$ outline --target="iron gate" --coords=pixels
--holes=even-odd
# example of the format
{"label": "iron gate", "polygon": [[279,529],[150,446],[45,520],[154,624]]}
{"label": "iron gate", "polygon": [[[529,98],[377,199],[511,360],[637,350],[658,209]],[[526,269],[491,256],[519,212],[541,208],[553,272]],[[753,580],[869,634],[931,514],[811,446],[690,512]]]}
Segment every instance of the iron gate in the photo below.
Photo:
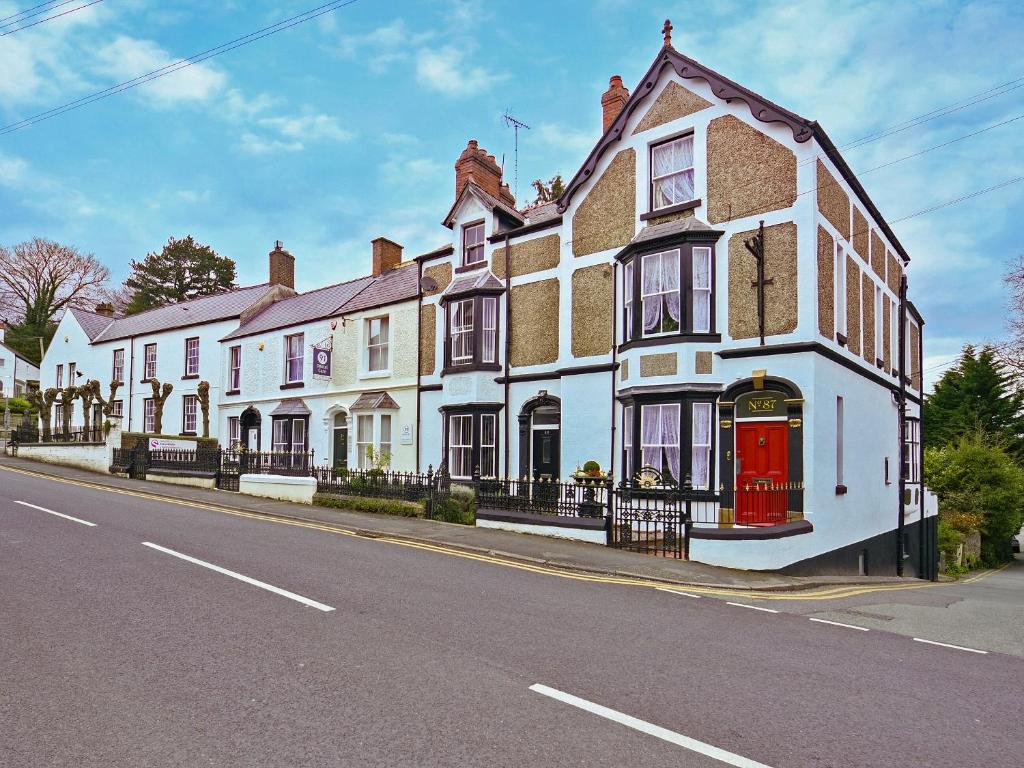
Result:
{"label": "iron gate", "polygon": [[609,533],[608,544],[613,547],[650,555],[689,559],[689,536],[692,522],[690,489],[688,481],[682,490],[664,482],[655,469],[644,467],[643,482],[627,481],[618,486],[612,506],[612,523]]}
{"label": "iron gate", "polygon": [[144,440],[140,440],[131,451],[131,456],[127,468],[128,477],[132,479],[145,480],[149,459],[148,446]]}
{"label": "iron gate", "polygon": [[220,450],[219,465],[216,477],[216,485],[219,490],[239,492],[239,478],[245,471],[246,453],[227,450]]}

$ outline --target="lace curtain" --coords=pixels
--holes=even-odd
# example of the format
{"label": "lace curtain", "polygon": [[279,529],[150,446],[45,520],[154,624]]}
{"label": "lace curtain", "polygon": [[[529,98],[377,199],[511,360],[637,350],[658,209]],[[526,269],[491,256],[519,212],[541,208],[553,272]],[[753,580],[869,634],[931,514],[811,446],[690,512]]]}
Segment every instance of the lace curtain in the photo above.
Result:
{"label": "lace curtain", "polygon": [[712,403],[694,403],[692,407],[691,474],[692,485],[696,488],[708,489],[710,480],[710,459],[711,439]]}
{"label": "lace curtain", "polygon": [[656,208],[689,201],[694,198],[693,167],[693,137],[689,136],[655,147],[652,153],[652,177],[654,181],[654,204]]}
{"label": "lace curtain", "polygon": [[674,479],[679,480],[680,462],[680,410],[678,405],[655,405],[642,407],[642,461],[645,466],[651,466],[663,472],[667,469]]}
{"label": "lace curtain", "polygon": [[[642,262],[643,330],[645,334],[678,329],[681,316],[681,306],[679,286],[679,250],[645,256]],[[665,319],[665,312],[671,323]]]}

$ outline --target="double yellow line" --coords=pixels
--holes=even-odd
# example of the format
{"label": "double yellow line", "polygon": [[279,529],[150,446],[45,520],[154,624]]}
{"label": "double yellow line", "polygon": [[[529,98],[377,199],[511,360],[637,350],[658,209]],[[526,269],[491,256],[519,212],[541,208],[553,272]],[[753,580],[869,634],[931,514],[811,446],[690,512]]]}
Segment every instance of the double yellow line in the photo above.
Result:
{"label": "double yellow line", "polygon": [[[53,475],[0,465],[0,470],[109,493],[200,509],[251,519],[361,538],[514,569],[527,572],[585,582],[642,587],[712,596],[740,597],[752,600],[797,601],[831,600],[878,592],[928,588],[935,585],[929,582],[918,582],[905,584],[847,585],[802,591],[770,592],[695,585],[677,585],[669,582],[629,577],[607,576],[530,563],[508,558],[391,536],[377,536],[327,523],[260,512],[249,512],[222,506],[145,492],[141,492],[80,480],[57,477]],[[980,579],[994,571],[990,571],[972,578],[966,583]]]}

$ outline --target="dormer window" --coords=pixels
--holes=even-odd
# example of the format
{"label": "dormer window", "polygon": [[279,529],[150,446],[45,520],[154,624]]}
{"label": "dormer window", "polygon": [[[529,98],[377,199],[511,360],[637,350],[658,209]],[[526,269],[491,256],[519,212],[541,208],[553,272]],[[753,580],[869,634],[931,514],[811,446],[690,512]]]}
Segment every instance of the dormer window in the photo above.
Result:
{"label": "dormer window", "polygon": [[468,265],[484,262],[484,222],[480,221],[465,225],[462,230],[463,236],[463,256],[462,265]]}
{"label": "dormer window", "polygon": [[651,198],[651,209],[655,210],[692,201],[695,197],[694,182],[693,135],[688,135],[651,146],[650,156]]}

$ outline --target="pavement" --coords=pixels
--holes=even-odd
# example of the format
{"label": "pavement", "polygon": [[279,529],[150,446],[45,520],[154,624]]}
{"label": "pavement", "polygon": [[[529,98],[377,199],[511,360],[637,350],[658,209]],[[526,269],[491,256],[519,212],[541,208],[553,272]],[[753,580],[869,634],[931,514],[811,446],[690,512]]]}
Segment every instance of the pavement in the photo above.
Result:
{"label": "pavement", "polygon": [[[1018,766],[1024,661],[1012,655],[952,648],[883,631],[818,622],[779,607],[799,593],[720,599],[663,585],[543,567],[402,538],[360,535],[335,526],[279,518],[17,472],[0,473],[0,766],[43,766],[659,766],[760,768]],[[975,583],[1017,576],[1010,568]]]}
{"label": "pavement", "polygon": [[683,587],[764,592],[787,591],[842,586],[854,588],[869,585],[875,587],[903,585],[917,580],[881,577],[801,577],[762,572],[727,569],[696,562],[657,557],[590,544],[519,533],[451,524],[436,521],[352,512],[262,499],[241,494],[129,479],[0,455],[0,467],[45,474],[68,481],[100,485],[123,491],[227,508],[240,512],[290,518],[341,527],[368,537],[390,537],[499,557],[527,564],[627,579],[645,579]]}

